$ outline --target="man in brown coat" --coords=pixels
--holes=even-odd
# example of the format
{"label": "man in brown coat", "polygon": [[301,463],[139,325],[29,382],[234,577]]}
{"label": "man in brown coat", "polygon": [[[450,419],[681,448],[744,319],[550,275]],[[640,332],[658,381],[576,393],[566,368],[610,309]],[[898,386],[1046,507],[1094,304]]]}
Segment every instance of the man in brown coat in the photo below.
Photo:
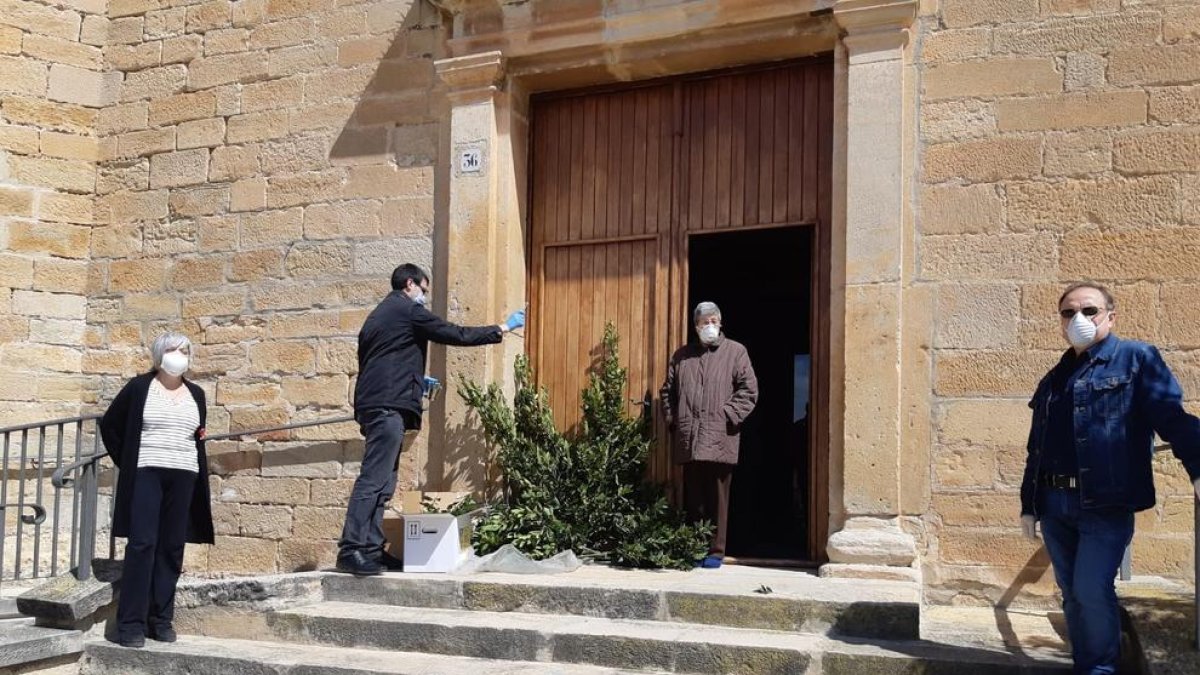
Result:
{"label": "man in brown coat", "polygon": [[708,520],[716,525],[708,556],[700,563],[703,568],[719,568],[724,557],[727,532],[727,519],[732,471],[738,460],[741,425],[754,409],[758,395],[758,385],[747,351],[743,345],[727,338],[721,333],[721,312],[713,302],[701,302],[695,309],[692,317],[701,344],[688,344],[678,350],[672,357],[661,396],[665,417],[673,438],[674,460],[683,465],[685,504],[691,521]]}

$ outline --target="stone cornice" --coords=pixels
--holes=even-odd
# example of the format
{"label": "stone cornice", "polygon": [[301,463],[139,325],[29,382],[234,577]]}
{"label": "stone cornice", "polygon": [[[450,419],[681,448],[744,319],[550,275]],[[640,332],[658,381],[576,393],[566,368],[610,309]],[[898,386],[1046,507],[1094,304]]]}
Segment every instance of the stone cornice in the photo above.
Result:
{"label": "stone cornice", "polygon": [[908,28],[916,18],[919,7],[919,0],[838,0],[833,9],[834,16],[840,26],[849,34],[889,31],[901,31]]}
{"label": "stone cornice", "polygon": [[505,59],[502,53],[497,50],[464,56],[441,59],[435,62],[435,69],[439,77],[447,86],[452,100],[463,100],[473,98],[483,98],[489,96],[496,91],[505,74]]}

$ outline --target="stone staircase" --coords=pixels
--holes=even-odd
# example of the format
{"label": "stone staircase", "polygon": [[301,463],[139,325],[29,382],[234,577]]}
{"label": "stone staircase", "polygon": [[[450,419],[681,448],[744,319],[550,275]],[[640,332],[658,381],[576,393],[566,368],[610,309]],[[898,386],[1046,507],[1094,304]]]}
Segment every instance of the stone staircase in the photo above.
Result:
{"label": "stone staircase", "polygon": [[145,650],[129,650],[94,638],[85,644],[80,673],[88,675],[267,675],[317,675],[554,673],[587,675],[605,673],[806,673],[810,674],[965,673],[974,675],[1070,672],[1060,654],[1014,653],[1001,645],[955,644],[919,639],[920,610],[917,587],[911,583],[817,578],[800,572],[728,567],[716,571],[670,572],[628,572],[595,567],[556,577],[489,574],[466,576],[392,574],[362,579],[328,573],[310,573],[262,585],[192,587],[184,590],[177,626],[184,635],[174,645],[150,642]]}

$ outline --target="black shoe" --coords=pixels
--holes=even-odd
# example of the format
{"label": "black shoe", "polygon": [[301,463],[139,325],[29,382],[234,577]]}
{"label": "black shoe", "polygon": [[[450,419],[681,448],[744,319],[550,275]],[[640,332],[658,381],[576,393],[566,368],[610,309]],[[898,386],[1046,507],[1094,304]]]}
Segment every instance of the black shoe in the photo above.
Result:
{"label": "black shoe", "polygon": [[346,554],[339,554],[336,564],[336,571],[352,574],[356,576],[369,576],[381,574],[384,570],[384,566],[364,555],[361,551],[356,550]]}
{"label": "black shoe", "polygon": [[150,629],[148,636],[149,638],[160,642],[171,643],[177,641],[177,632],[170,626],[163,627],[155,627]]}
{"label": "black shoe", "polygon": [[118,636],[110,641],[119,645],[130,648],[143,648],[145,644],[145,638],[139,635],[137,636]]}
{"label": "black shoe", "polygon": [[378,561],[386,570],[393,571],[403,571],[403,563],[402,559],[396,557],[383,550],[379,556]]}

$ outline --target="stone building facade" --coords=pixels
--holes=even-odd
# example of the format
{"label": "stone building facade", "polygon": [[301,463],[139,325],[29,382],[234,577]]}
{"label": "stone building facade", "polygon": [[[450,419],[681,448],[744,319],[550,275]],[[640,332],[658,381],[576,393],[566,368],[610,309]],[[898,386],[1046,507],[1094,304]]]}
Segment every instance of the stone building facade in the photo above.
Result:
{"label": "stone building facade", "polygon": [[[1187,0],[211,0],[0,0],[0,424],[54,417],[103,405],[145,362],[145,345],[164,328],[181,330],[197,341],[195,377],[210,394],[210,434],[348,414],[356,367],[354,336],[399,261],[416,261],[434,270],[435,309],[458,323],[488,324],[527,300],[530,95],[831,53],[834,86],[827,340],[828,434],[828,574],[920,576],[933,602],[1047,601],[1054,589],[1042,554],[1018,536],[1017,494],[1032,388],[1060,351],[1054,302],[1064,283],[1087,276],[1111,284],[1119,299],[1119,333],[1160,344],[1195,408],[1200,398],[1200,328],[1186,317],[1200,278],[1200,6]],[[361,445],[356,425],[345,423],[210,446],[218,544],[189,550],[188,568],[203,572],[289,571],[330,564]],[[468,417],[453,392],[432,404],[425,428],[402,459],[402,490],[465,491],[482,486],[486,460]],[[1159,506],[1139,517],[1133,564],[1137,572],[1188,578],[1193,544],[1190,486],[1176,461],[1158,460]],[[508,382],[519,341],[498,348],[433,351],[433,375]],[[464,171],[458,159],[475,149],[488,171]]]}

